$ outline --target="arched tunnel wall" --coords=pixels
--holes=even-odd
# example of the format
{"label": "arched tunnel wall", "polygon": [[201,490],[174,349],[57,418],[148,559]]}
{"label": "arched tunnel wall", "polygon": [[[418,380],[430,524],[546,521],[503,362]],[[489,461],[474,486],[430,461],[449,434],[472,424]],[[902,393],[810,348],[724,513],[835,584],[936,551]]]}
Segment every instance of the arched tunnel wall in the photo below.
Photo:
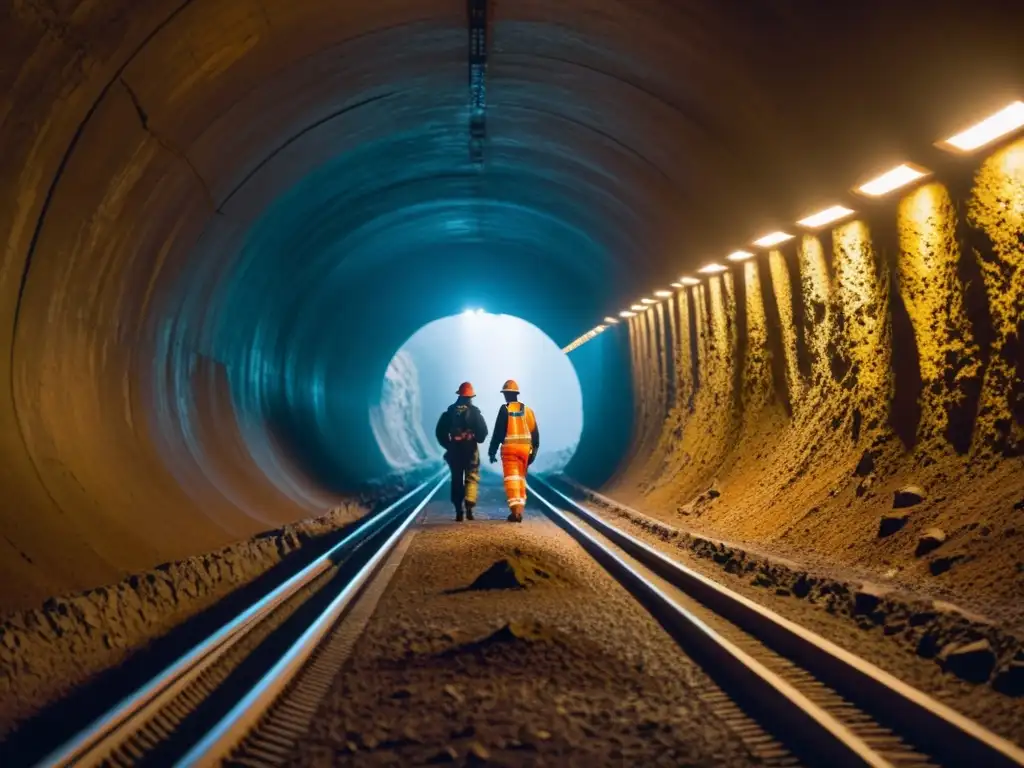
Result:
{"label": "arched tunnel wall", "polygon": [[[963,114],[972,114],[1011,86],[1019,45],[1004,8],[976,3],[920,31],[918,13],[884,0],[838,6],[768,2],[752,19],[748,3],[527,2],[497,5],[487,77],[488,135],[482,165],[469,152],[466,3],[460,0],[341,3],[318,0],[174,0],[49,3],[27,0],[0,10],[0,147],[0,233],[0,489],[0,607],[32,605],[53,594],[109,583],[130,572],[209,549],[321,510],[385,468],[373,441],[366,408],[395,349],[423,323],[473,305],[520,316],[563,344],[623,297],[674,277],[680,267],[752,226],[789,214],[823,189],[920,138],[950,116],[949,82],[958,83]],[[627,357],[603,339],[575,357],[612,383],[584,386],[649,422],[658,407],[618,389]],[[578,474],[599,483],[611,472],[620,443],[586,437]],[[904,56],[928,63],[895,89],[888,76]],[[589,395],[586,420],[599,423],[603,398]],[[870,72],[850,63],[867,52],[878,67]],[[766,47],[766,38],[800,42]]]}
{"label": "arched tunnel wall", "polygon": [[[617,334],[629,342],[636,417],[631,452],[607,491],[728,537],[775,543],[797,553],[887,570],[940,574],[954,564],[958,583],[1012,602],[1024,587],[1024,566],[1017,546],[1024,492],[1024,139],[991,153],[978,164],[971,161],[860,217],[819,235],[806,234],[776,250],[736,266],[631,319]],[[913,484],[925,497],[896,535],[879,538],[880,519],[892,511],[895,491]],[[912,557],[920,534],[935,526],[950,537],[936,560]]]}
{"label": "arched tunnel wall", "polygon": [[[641,194],[610,192],[622,179],[656,177],[658,173],[598,134],[555,117],[557,132],[530,111],[529,71],[507,70],[504,89],[522,104],[508,119],[536,136],[494,147],[485,178],[471,164],[464,137],[466,31],[464,3],[347,5],[280,2],[251,7],[221,0],[145,4],[100,3],[58,11],[32,3],[15,5],[2,21],[4,92],[1,228],[6,238],[0,275],[0,457],[0,606],[34,605],[51,595],[108,583],[134,571],[204,551],[322,510],[388,468],[373,440],[368,414],[391,356],[420,325],[473,304],[523,318],[565,339],[629,270],[610,256],[638,248],[626,225],[639,214],[669,216],[669,203],[646,205]],[[598,155],[578,158],[572,152],[588,140]]]}

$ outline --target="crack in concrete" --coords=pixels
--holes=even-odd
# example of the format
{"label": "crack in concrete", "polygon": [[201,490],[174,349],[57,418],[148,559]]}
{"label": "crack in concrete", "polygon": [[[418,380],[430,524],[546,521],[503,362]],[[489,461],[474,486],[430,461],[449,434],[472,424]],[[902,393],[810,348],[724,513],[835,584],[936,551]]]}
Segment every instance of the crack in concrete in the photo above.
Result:
{"label": "crack in concrete", "polygon": [[149,116],[143,107],[136,93],[124,77],[120,77],[119,81],[124,88],[132,103],[139,118],[142,128],[168,152],[186,164],[201,188],[212,212],[216,215],[223,215],[217,203],[207,182],[202,176],[187,155],[155,130],[150,124]]}

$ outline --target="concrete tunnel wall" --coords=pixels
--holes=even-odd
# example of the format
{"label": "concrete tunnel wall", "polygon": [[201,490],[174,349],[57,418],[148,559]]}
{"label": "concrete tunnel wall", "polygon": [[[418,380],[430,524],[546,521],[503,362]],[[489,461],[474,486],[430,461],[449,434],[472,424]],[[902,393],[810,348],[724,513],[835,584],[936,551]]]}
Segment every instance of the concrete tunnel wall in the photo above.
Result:
{"label": "concrete tunnel wall", "polygon": [[[900,145],[932,134],[937,116],[949,117],[948,83],[962,84],[961,110],[977,110],[1018,71],[992,55],[966,75],[957,68],[986,42],[989,51],[1017,51],[1004,9],[976,4],[921,33],[915,14],[886,2],[792,12],[784,2],[760,8],[757,28],[748,28],[749,4],[692,2],[643,10],[624,2],[519,3],[496,12],[484,170],[472,165],[468,150],[465,4],[454,0],[360,4],[275,0],[252,4],[223,0],[102,1],[76,4],[15,3],[0,15],[0,82],[7,97],[0,119],[0,230],[5,238],[0,273],[0,607],[31,605],[52,594],[111,582],[129,572],[208,549],[318,511],[385,467],[372,441],[365,405],[399,344],[426,321],[463,309],[462,299],[525,318],[565,343],[628,293],[638,293],[743,230],[791,211]],[[599,413],[606,394],[617,407],[631,400],[616,380],[624,370],[611,350],[599,366],[608,381],[583,380],[586,413]],[[884,62],[942,45],[948,54],[893,90]],[[597,484],[625,446],[600,440],[601,461],[576,461],[581,477]],[[879,72],[858,72],[849,58],[870,49]],[[762,44],[767,34],[802,41],[778,51]],[[860,90],[856,115],[840,108],[855,82]],[[529,291],[508,291],[509,274],[528,275]],[[881,45],[880,36],[906,37],[899,47]],[[863,148],[863,136],[894,136]],[[843,41],[821,29],[849,31]]]}
{"label": "concrete tunnel wall", "polygon": [[[1024,562],[1017,542],[1024,489],[1024,139],[973,160],[821,235],[807,234],[690,289],[630,320],[618,333],[629,340],[636,417],[630,456],[608,491],[728,536],[778,544],[796,553],[911,575],[942,576],[944,585],[965,588],[975,597],[1018,602],[1024,585]],[[878,540],[880,519],[891,512],[895,490],[916,485],[926,498],[897,534]],[[919,534],[936,526],[950,537],[933,558],[913,558]]]}

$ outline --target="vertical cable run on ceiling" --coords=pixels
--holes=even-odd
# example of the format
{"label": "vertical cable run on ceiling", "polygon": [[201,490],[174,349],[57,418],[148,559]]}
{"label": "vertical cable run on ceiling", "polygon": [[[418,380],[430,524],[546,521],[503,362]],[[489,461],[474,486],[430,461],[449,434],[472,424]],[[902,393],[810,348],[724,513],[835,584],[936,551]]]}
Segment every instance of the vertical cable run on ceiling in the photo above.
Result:
{"label": "vertical cable run on ceiling", "polygon": [[486,74],[488,55],[488,10],[489,0],[468,0],[469,50],[469,89],[470,93],[469,136],[470,159],[473,164],[479,167],[483,162],[484,142],[486,138]]}

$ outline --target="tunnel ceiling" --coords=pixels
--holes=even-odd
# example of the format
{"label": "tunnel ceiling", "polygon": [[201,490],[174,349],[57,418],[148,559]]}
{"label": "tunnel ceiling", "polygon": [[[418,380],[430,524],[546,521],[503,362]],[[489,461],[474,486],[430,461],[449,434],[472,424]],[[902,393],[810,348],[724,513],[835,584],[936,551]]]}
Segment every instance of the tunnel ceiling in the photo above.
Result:
{"label": "tunnel ceiling", "polygon": [[[404,219],[405,243],[444,244],[458,238],[506,238],[512,225],[500,211],[517,210],[518,237],[529,237],[529,215],[558,218],[569,239],[538,244],[551,258],[568,259],[579,241],[592,244],[597,262],[577,263],[574,270],[598,300],[609,299],[608,283],[639,290],[747,239],[763,225],[786,220],[848,184],[865,169],[915,149],[1016,84],[1014,25],[1001,16],[1013,3],[908,3],[728,2],[490,2],[485,138],[479,167],[471,159],[467,7],[465,2],[239,2],[232,0],[145,4],[89,3],[63,13],[42,2],[15,3],[8,25],[17,33],[5,67],[18,108],[8,115],[5,146],[36,152],[18,241],[8,252],[7,272],[21,274],[51,184],[69,169],[55,164],[87,149],[89,127],[102,124],[122,134],[135,127],[119,122],[131,117],[157,139],[206,198],[191,201],[196,219],[226,218],[241,237],[253,217],[312,171],[334,162],[333,173],[306,187],[288,216],[289,246],[308,254],[376,228],[378,253],[403,246],[381,224]],[[65,83],[45,82],[42,76],[64,57]],[[194,234],[170,216],[160,237]],[[126,170],[141,171],[143,158],[124,158]]]}
{"label": "tunnel ceiling", "polygon": [[[361,417],[391,355],[420,325],[471,304],[525,317],[563,344],[622,302],[848,187],[863,171],[907,156],[1020,88],[1019,2],[839,3],[776,0],[489,2],[486,78],[471,90],[470,12],[465,1],[377,0],[371,4],[317,0],[96,0],[86,3],[17,0],[0,14],[0,83],[6,96],[0,115],[0,226],[6,237],[0,270],[0,381],[0,485],[9,492],[0,557],[14,581],[41,567],[58,583],[98,581],[110,570],[205,546],[277,520],[244,471],[231,481],[203,479],[217,428],[190,423],[206,406],[188,399],[229,378],[248,456],[273,453],[245,431],[268,417],[273,400],[300,433],[324,433],[328,391]],[[173,516],[209,500],[203,481],[251,513],[218,517],[205,539]],[[142,540],[133,517],[141,496],[159,499]],[[366,437],[366,424],[331,426],[335,453],[348,430]],[[60,545],[43,552],[28,546],[62,530]],[[168,456],[192,455],[192,470],[168,469]]]}

